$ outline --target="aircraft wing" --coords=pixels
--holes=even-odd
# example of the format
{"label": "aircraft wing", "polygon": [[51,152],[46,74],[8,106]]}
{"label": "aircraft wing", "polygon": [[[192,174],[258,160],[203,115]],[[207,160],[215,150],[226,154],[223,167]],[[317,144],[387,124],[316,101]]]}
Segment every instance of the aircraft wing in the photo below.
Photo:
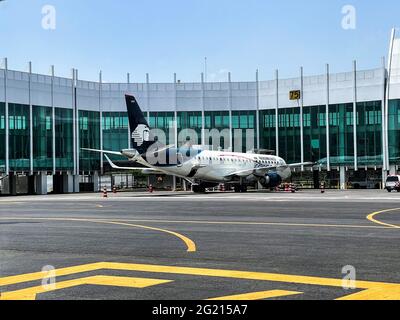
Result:
{"label": "aircraft wing", "polygon": [[269,166],[271,167],[264,167],[249,169],[237,171],[230,174],[225,177],[227,178],[236,176],[239,177],[246,177],[252,175],[261,176],[265,175],[268,171],[275,170],[279,167],[273,166],[275,167]]}
{"label": "aircraft wing", "polygon": [[287,167],[292,168],[305,167],[309,166],[313,166],[316,164],[312,162],[307,162],[305,163],[300,163],[292,164],[288,164]]}
{"label": "aircraft wing", "polygon": [[137,167],[120,167],[114,164],[106,154],[105,157],[110,165],[113,169],[124,170],[135,170],[146,171],[154,173],[162,173],[162,172],[157,170],[157,169],[142,167],[141,168]]}

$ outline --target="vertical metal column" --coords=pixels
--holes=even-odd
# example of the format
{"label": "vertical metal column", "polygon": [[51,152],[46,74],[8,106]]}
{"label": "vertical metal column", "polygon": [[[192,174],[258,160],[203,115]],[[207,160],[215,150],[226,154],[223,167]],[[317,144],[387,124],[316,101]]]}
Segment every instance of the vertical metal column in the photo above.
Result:
{"label": "vertical metal column", "polygon": [[[79,176],[80,172],[80,140],[79,115],[79,111],[77,95],[78,72],[78,71],[79,70],[75,69],[75,74],[74,93],[75,91],[74,98],[74,102],[76,113],[75,111],[77,125],[76,126],[76,149],[77,159],[77,163],[76,168],[77,166],[77,171],[76,175]],[[76,183],[74,183],[75,187]]]}
{"label": "vertical metal column", "polygon": [[233,127],[233,123],[232,100],[232,85],[231,72],[229,72],[228,75],[228,95],[229,115],[229,120],[230,140],[230,151],[233,152],[234,150],[234,142]]}
{"label": "vertical metal column", "polygon": [[279,114],[279,72],[277,69],[275,74],[276,76],[276,111],[275,116],[276,122],[275,120],[276,132],[276,156],[279,156]]}
{"label": "vertical metal column", "polygon": [[55,117],[56,117],[55,111],[54,96],[54,88],[55,68],[53,64],[51,67],[51,97],[52,117],[52,148],[53,168],[53,175],[56,175],[56,121]]}
{"label": "vertical metal column", "polygon": [[[177,89],[177,75],[178,74],[174,73],[174,124],[173,122],[174,128],[174,144],[177,149],[178,147],[178,112]],[[173,191],[175,192],[177,188],[177,177],[175,176],[173,176]]]}
{"label": "vertical metal column", "polygon": [[[304,163],[305,162],[304,149],[304,119],[303,121],[304,115],[304,74],[303,67],[301,67],[300,70],[300,83],[301,81],[300,88],[301,92],[300,103],[300,132],[301,158],[301,162]],[[302,166],[300,171],[304,172],[304,166]]]}
{"label": "vertical metal column", "polygon": [[390,96],[391,82],[392,68],[393,56],[394,44],[396,36],[396,30],[397,29],[393,28],[391,33],[390,44],[388,59],[388,70],[387,79],[386,94],[383,120],[384,118],[383,127],[383,131],[384,143],[383,150],[385,154],[385,161],[386,171],[390,171],[390,163],[389,140],[389,108]]}
{"label": "vertical metal column", "polygon": [[354,79],[353,86],[353,125],[354,153],[354,170],[358,172],[358,155],[357,134],[357,118],[358,120],[357,113],[357,62],[353,60],[353,81]]}
{"label": "vertical metal column", "polygon": [[[104,144],[103,129],[104,131],[103,124],[103,115],[102,96],[102,71],[100,71],[99,74],[99,105],[100,125],[100,150],[103,150],[104,148]],[[101,155],[100,164],[101,175],[105,174],[104,173],[104,154],[102,151]]]}
{"label": "vertical metal column", "polygon": [[147,119],[149,123],[150,121],[150,78],[148,72],[146,75],[146,93],[147,115]]}
{"label": "vertical metal column", "polygon": [[206,145],[205,138],[205,86],[204,77],[204,73],[202,73],[201,76],[201,81],[202,99],[202,128],[201,137],[202,145],[204,146]]}
{"label": "vertical metal column", "polygon": [[256,73],[256,116],[256,122],[257,146],[258,151],[260,148],[260,90],[259,85],[260,87],[259,78],[259,71],[257,68]]}
{"label": "vertical metal column", "polygon": [[178,74],[174,73],[174,144],[177,149],[178,147],[178,116],[177,89],[177,75]]}
{"label": "vertical metal column", "polygon": [[76,143],[76,137],[75,135],[76,133],[75,109],[75,84],[74,86],[75,80],[75,69],[71,69],[72,80],[71,91],[71,97],[72,117],[72,146],[74,154],[74,176],[76,173]]}
{"label": "vertical metal column", "polygon": [[329,64],[326,64],[326,136],[327,156],[327,171],[330,172],[331,170],[330,147],[330,126],[329,115],[330,95],[330,68]]}
{"label": "vertical metal column", "polygon": [[29,113],[30,117],[29,122],[29,132],[30,158],[29,156],[30,170],[29,175],[33,175],[33,151],[34,153],[33,146],[33,114],[32,97],[31,90],[32,84],[31,86],[32,78],[32,62],[28,62],[28,80],[29,78],[28,85],[28,95]]}
{"label": "vertical metal column", "polygon": [[8,59],[4,57],[4,87],[5,107],[5,132],[6,136],[5,147],[5,157],[6,155],[5,163],[6,169],[4,174],[9,175],[10,171],[9,160],[9,109],[8,98],[7,94],[8,94],[7,90],[8,80]]}
{"label": "vertical metal column", "polygon": [[[127,128],[128,134],[128,149],[131,149],[132,148],[131,139],[131,130],[130,125],[128,120],[128,130]],[[130,73],[127,73],[127,93],[131,92],[130,91]]]}
{"label": "vertical metal column", "polygon": [[71,88],[72,92],[72,99],[71,104],[73,112],[73,148],[74,158],[73,156],[74,162],[74,175],[78,174],[77,173],[77,163],[76,144],[76,129],[77,125],[76,120],[75,99],[75,70],[73,67],[72,72],[72,84]]}
{"label": "vertical metal column", "polygon": [[382,92],[381,108],[382,118],[382,157],[383,165],[382,169],[383,173],[383,181],[386,182],[386,174],[387,168],[386,155],[386,138],[387,132],[385,129],[385,118],[386,96],[386,76],[385,57],[382,57]]}

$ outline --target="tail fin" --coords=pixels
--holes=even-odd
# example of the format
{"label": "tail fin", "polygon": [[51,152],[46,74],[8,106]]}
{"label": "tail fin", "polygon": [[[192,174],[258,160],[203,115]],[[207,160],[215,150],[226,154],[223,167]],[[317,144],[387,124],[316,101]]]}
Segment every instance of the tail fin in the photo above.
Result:
{"label": "tail fin", "polygon": [[150,132],[149,125],[139,106],[137,101],[135,97],[131,95],[127,95],[125,96],[127,108],[130,127],[131,133],[132,144],[133,148],[137,150],[141,154],[145,154],[150,147],[155,143],[155,141]]}

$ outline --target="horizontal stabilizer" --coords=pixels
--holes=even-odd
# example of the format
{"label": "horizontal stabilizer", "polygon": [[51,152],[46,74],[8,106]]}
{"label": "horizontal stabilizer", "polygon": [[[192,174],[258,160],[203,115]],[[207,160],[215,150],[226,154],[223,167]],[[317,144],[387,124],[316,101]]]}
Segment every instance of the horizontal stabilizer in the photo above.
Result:
{"label": "horizontal stabilizer", "polygon": [[142,167],[141,168],[135,167],[120,167],[114,164],[106,154],[105,157],[108,162],[113,169],[122,170],[132,170],[149,171],[154,173],[158,173],[159,171],[155,169]]}
{"label": "horizontal stabilizer", "polygon": [[115,151],[101,150],[95,149],[81,148],[81,150],[89,151],[94,152],[108,154],[123,156],[124,155],[120,152]]}

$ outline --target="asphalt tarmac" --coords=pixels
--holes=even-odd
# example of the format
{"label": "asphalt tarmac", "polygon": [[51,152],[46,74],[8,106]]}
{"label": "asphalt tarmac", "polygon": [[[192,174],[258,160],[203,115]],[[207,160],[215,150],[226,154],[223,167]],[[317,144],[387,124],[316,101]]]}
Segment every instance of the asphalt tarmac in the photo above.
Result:
{"label": "asphalt tarmac", "polygon": [[196,195],[189,193],[130,193],[110,194],[106,200],[99,194],[0,198],[0,299],[90,300],[95,299],[141,300],[266,299],[287,299],[328,300],[344,298],[355,299],[400,299],[400,194],[375,191],[328,191],[324,194],[314,191],[302,191],[298,193],[251,193],[245,194],[223,193]]}

